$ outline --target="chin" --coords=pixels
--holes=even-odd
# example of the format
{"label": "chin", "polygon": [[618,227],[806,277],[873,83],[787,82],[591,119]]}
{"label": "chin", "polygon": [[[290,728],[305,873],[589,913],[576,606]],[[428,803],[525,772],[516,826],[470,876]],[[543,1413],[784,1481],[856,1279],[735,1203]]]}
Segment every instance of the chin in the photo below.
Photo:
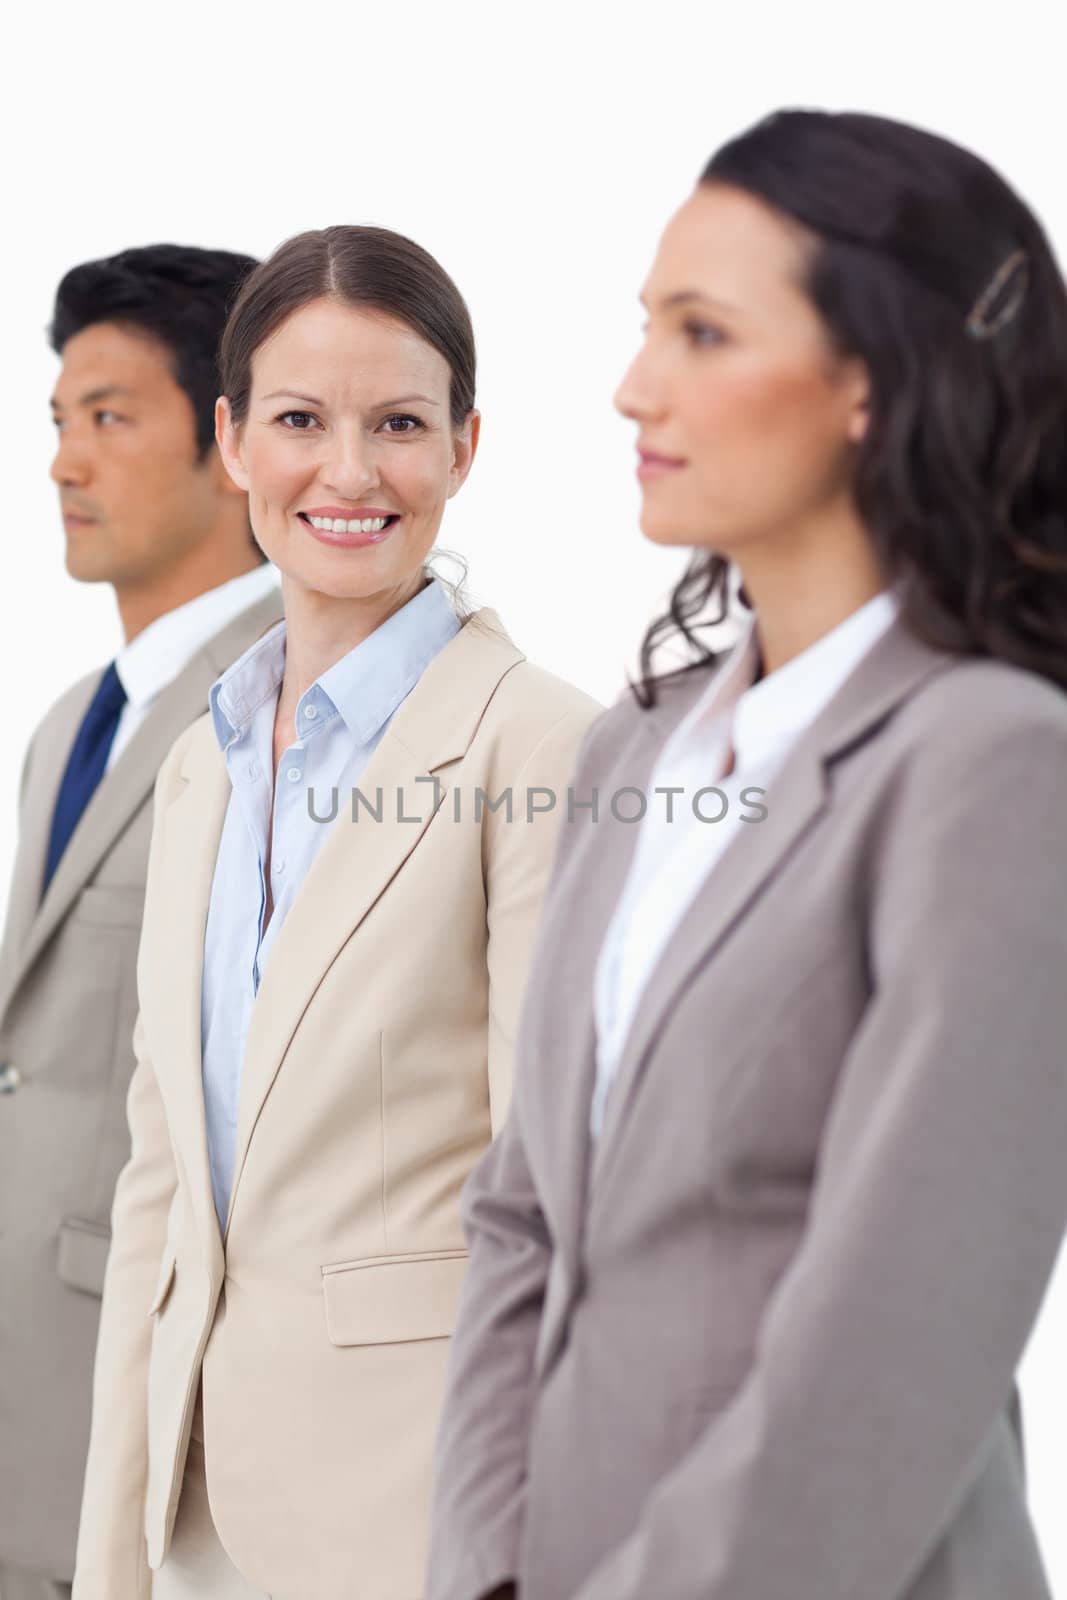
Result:
{"label": "chin", "polygon": [[114,576],[109,570],[101,570],[99,565],[67,553],[65,560],[66,571],[71,578],[79,582],[94,583],[114,582]]}
{"label": "chin", "polygon": [[694,544],[694,533],[677,519],[664,516],[662,512],[651,512],[647,509],[641,514],[640,525],[642,533],[649,541],[662,546],[679,547],[686,547]]}

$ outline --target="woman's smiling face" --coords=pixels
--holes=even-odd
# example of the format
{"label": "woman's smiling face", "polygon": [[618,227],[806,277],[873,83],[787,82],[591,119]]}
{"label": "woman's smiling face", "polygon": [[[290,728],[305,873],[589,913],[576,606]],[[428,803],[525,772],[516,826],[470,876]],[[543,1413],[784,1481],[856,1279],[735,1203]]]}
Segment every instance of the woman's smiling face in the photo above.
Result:
{"label": "woman's smiling face", "polygon": [[234,480],[248,491],[250,520],[262,550],[293,585],[340,599],[401,601],[421,585],[422,565],[436,538],[446,503],[464,481],[476,450],[479,418],[472,410],[460,430],[453,431],[449,409],[451,374],[446,358],[404,322],[370,308],[322,297],[290,314],[253,356],[247,417],[236,424],[225,396],[218,402],[217,431],[222,455]]}

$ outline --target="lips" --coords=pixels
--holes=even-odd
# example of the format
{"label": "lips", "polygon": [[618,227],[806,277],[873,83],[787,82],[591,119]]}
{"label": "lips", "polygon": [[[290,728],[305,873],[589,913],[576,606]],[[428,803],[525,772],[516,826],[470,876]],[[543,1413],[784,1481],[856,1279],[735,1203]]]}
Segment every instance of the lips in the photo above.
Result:
{"label": "lips", "polygon": [[682,468],[688,463],[682,458],[677,458],[638,447],[638,458],[637,476],[642,482],[664,476]]}
{"label": "lips", "polygon": [[[341,547],[350,549],[379,544],[388,538],[401,519],[400,514],[388,512],[374,516],[347,515],[343,517],[322,514],[317,507],[314,512],[298,512],[298,517],[314,540],[336,548]],[[332,512],[335,508],[322,508],[322,512]],[[365,508],[356,508],[362,512]]]}

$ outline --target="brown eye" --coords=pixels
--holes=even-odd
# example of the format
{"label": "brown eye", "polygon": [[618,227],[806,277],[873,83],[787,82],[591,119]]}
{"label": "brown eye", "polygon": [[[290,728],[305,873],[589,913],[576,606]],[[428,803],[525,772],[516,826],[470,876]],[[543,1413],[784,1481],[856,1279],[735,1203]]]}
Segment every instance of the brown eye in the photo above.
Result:
{"label": "brown eye", "polygon": [[710,324],[696,320],[687,320],[684,325],[684,332],[689,343],[696,346],[709,346],[722,343],[724,338],[720,330]]}
{"label": "brown eye", "polygon": [[311,414],[298,411],[290,411],[280,415],[277,420],[292,431],[309,431],[315,420]]}

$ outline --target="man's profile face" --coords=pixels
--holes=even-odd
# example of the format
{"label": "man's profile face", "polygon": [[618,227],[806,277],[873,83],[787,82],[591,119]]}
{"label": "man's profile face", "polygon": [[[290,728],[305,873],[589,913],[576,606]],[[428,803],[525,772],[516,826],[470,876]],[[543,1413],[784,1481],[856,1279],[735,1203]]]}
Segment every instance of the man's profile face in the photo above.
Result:
{"label": "man's profile face", "polygon": [[216,530],[219,471],[214,448],[203,461],[198,460],[192,402],[174,379],[171,353],[151,335],[132,327],[100,322],[71,337],[62,349],[62,368],[51,400],[58,438],[51,475],[59,487],[66,539],[66,570],[77,579],[134,587],[155,581]]}

